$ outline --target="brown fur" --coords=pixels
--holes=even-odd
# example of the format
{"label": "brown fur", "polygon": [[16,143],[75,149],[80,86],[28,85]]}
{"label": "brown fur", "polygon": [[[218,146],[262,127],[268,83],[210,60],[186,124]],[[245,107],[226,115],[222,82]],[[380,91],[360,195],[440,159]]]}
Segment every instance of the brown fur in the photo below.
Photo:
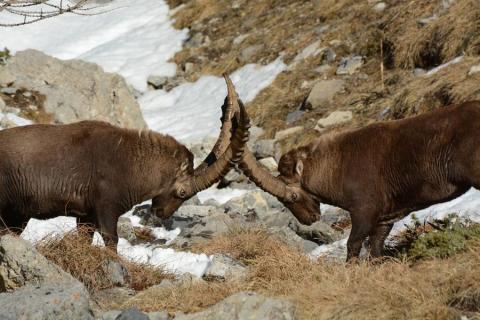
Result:
{"label": "brown fur", "polygon": [[382,254],[384,241],[393,226],[393,222],[407,215],[413,211],[425,208],[433,204],[454,199],[472,187],[480,188],[480,101],[474,101],[440,109],[417,116],[401,120],[373,124],[359,129],[346,131],[322,137],[308,146],[292,150],[283,156],[279,163],[280,176],[276,183],[284,183],[287,189],[295,195],[292,199],[281,199],[284,203],[301,222],[309,224],[317,220],[320,214],[319,203],[326,203],[340,207],[350,212],[352,221],[352,230],[348,242],[348,259],[358,256],[363,241],[369,236],[371,245],[371,254],[376,257]]}

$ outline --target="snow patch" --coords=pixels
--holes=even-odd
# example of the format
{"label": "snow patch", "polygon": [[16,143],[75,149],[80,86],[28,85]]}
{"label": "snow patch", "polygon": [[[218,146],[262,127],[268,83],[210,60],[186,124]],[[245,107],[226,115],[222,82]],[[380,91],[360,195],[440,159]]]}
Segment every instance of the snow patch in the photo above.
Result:
{"label": "snow patch", "polygon": [[[160,76],[175,76],[176,68],[175,64],[167,62],[177,51],[181,50],[183,41],[187,38],[187,30],[177,30],[172,27],[170,18],[168,5],[162,0],[155,1],[147,0],[117,0],[98,10],[116,9],[109,12],[91,16],[83,16],[67,14],[28,25],[11,28],[0,28],[0,48],[7,47],[13,52],[32,48],[61,59],[81,59],[99,64],[108,72],[115,72],[120,74],[137,89],[143,91],[147,89],[147,77],[153,73]],[[0,14],[0,20],[7,21],[13,17],[5,12]]]}
{"label": "snow patch", "polygon": [[74,217],[59,216],[59,217],[54,218],[46,220],[40,220],[33,218],[29,220],[25,228],[21,234],[20,237],[32,243],[36,243],[40,241],[49,237],[53,237],[62,236],[76,228],[76,218]]}
{"label": "snow patch", "polygon": [[[227,92],[226,86],[223,78],[212,76],[203,76],[197,82],[183,84],[167,92],[163,90],[149,91],[139,98],[139,103],[146,122],[151,129],[159,132],[168,134],[185,143],[200,142],[207,136],[217,137],[220,131],[220,125],[221,107]],[[246,65],[232,74],[231,78],[239,95],[244,102],[248,102],[254,99],[258,92],[270,85],[277,75],[287,67],[280,58],[268,65],[262,66],[252,64]]]}
{"label": "snow patch", "polygon": [[454,59],[447,62],[448,63],[443,64],[431,69],[427,72],[426,71],[425,76],[430,76],[447,67],[454,64],[461,62],[464,56],[460,56],[455,58]]}
{"label": "snow patch", "polygon": [[221,189],[217,189],[216,186],[213,186],[197,194],[199,200],[202,204],[208,200],[212,199],[219,203],[219,204],[223,204],[229,201],[234,198],[240,197],[244,195],[248,192],[247,190],[233,189],[229,187]]}

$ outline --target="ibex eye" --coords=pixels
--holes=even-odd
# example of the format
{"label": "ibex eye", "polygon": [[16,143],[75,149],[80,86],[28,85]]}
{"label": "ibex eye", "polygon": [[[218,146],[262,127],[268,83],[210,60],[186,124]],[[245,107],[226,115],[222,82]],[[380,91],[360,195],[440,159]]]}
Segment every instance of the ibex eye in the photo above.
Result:
{"label": "ibex eye", "polygon": [[178,192],[178,196],[181,198],[185,198],[187,194],[185,190],[183,189],[179,189]]}

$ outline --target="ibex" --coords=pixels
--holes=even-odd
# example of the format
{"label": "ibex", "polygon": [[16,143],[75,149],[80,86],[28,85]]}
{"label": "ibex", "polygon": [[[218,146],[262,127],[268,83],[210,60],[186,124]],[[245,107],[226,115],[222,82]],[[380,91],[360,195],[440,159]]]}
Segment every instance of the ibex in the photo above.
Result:
{"label": "ibex", "polygon": [[[19,228],[31,218],[49,218],[61,215],[75,215],[81,223],[92,224],[99,228],[107,244],[112,246],[117,240],[116,224],[119,216],[136,204],[152,198],[152,210],[158,217],[167,218],[173,214],[183,202],[197,193],[209,187],[226,174],[233,165],[240,160],[248,135],[249,119],[243,107],[238,118],[231,119],[232,102],[236,96],[235,90],[229,78],[225,75],[228,91],[224,106],[223,124],[217,145],[229,145],[221,155],[212,153],[198,169],[193,168],[193,154],[184,146],[171,137],[151,131],[138,131],[121,128],[99,121],[85,121],[64,125],[33,125],[8,129],[0,131],[0,221],[4,228]],[[232,126],[227,122],[239,120],[233,133],[226,133]],[[231,140],[223,141],[226,136],[231,136]]]}
{"label": "ibex", "polygon": [[371,257],[382,256],[384,243],[394,223],[414,211],[422,209],[434,204],[451,200],[466,192],[471,187],[480,188],[480,101],[473,101],[440,109],[402,120],[380,122],[356,129],[323,135],[309,145],[289,151],[280,158],[278,169],[280,175],[275,177],[257,163],[251,152],[246,148],[239,167],[259,187],[277,197],[294,215],[301,223],[310,224],[318,220],[320,216],[319,203],[325,203],[340,207],[350,212],[352,228],[347,244],[347,260],[358,257],[363,241],[369,236]]}

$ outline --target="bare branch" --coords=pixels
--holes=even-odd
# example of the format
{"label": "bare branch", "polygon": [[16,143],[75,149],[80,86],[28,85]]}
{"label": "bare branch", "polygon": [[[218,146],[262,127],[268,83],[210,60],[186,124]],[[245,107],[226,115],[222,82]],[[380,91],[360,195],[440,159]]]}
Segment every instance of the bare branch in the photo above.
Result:
{"label": "bare branch", "polygon": [[[106,10],[99,12],[92,12],[91,10],[100,8],[104,6],[90,6],[91,0],[7,0],[0,0],[0,27],[12,27],[30,24],[42,20],[58,16],[66,13],[70,13],[78,15],[87,16],[96,15],[108,12],[113,10]],[[3,21],[1,20],[8,16],[14,17],[8,21]]]}

